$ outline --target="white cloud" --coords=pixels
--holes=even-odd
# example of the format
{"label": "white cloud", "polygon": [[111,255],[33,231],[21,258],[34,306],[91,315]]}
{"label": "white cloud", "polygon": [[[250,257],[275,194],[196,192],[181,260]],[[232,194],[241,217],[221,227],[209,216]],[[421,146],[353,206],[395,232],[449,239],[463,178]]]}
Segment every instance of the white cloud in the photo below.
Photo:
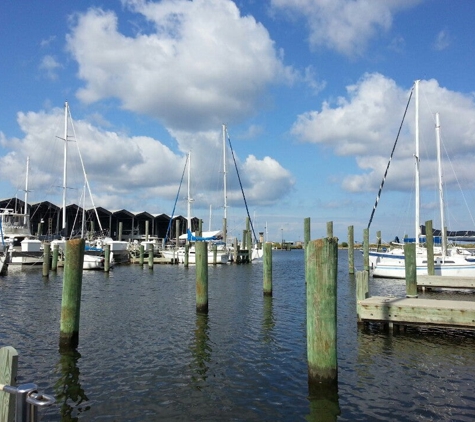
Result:
{"label": "white cloud", "polygon": [[[292,129],[292,133],[305,142],[317,143],[332,149],[339,155],[354,155],[361,173],[346,176],[342,184],[345,189],[353,192],[366,191],[374,191],[380,184],[402,119],[410,91],[397,86],[394,81],[379,74],[368,74],[355,84],[347,87],[347,96],[338,98],[334,104],[323,103],[320,111],[310,111],[299,116]],[[450,159],[450,163],[445,159],[444,181],[448,186],[457,182],[471,185],[473,178],[469,174],[475,159],[475,97],[448,90],[442,87],[434,80],[420,81],[420,110],[421,168],[422,186],[431,184],[436,172],[435,130],[434,117],[436,111],[440,114],[443,145]],[[415,115],[413,96],[390,169],[387,184],[394,189],[408,189],[413,184]],[[451,168],[457,169],[456,176]]]}
{"label": "white cloud", "polygon": [[46,75],[49,79],[53,80],[57,79],[57,75],[56,71],[57,69],[62,67],[53,56],[49,55],[47,55],[43,57],[41,62],[39,66],[40,70],[46,71]]}
{"label": "white cloud", "polygon": [[340,53],[351,57],[361,55],[365,50],[369,41],[381,31],[387,31],[392,25],[393,15],[399,11],[413,6],[421,2],[421,0],[391,0],[387,1],[373,0],[270,0],[274,8],[304,16],[310,32],[309,39],[311,47],[325,47],[336,50]]}
{"label": "white cloud", "polygon": [[79,64],[79,76],[87,84],[76,93],[81,100],[88,103],[111,97],[118,98],[125,109],[155,117],[168,128],[174,130],[206,130],[219,127],[222,121],[235,122],[253,114],[265,95],[268,85],[289,78],[293,71],[285,67],[266,29],[251,16],[241,16],[234,2],[226,0],[178,0],[154,3],[143,1],[123,1],[137,16],[146,19],[153,29],[149,34],[139,33],[134,37],[128,37],[119,32],[117,17],[114,13],[92,8],[86,13],[78,15],[76,23],[67,39],[69,50]]}
{"label": "white cloud", "polygon": [[435,41],[433,45],[434,49],[440,51],[445,49],[448,48],[451,42],[451,37],[448,31],[447,30],[443,30],[438,33]]}
{"label": "white cloud", "polygon": [[[176,154],[158,140],[144,136],[130,136],[97,128],[90,121],[78,120],[68,129],[70,139],[77,141],[68,143],[68,188],[68,202],[80,203],[79,199],[84,182],[77,151],[79,145],[96,205],[111,209],[125,208],[133,211],[168,212],[172,209],[156,209],[157,201],[169,203],[175,199],[185,164],[185,154]],[[0,177],[11,182],[18,190],[23,188],[24,180],[18,176],[25,167],[26,157],[30,155],[30,188],[35,198],[31,201],[49,200],[58,204],[61,200],[64,138],[64,124],[63,109],[56,108],[48,112],[20,112],[17,119],[24,137],[9,139],[0,131],[0,145],[11,152],[0,158]],[[222,135],[220,130],[200,132],[172,132],[183,151],[192,150],[192,193],[196,208],[220,207],[223,203]],[[269,156],[260,160],[250,155],[241,166],[237,152],[235,152],[240,167],[241,179],[247,197],[254,206],[274,203],[291,191],[294,181],[288,171]],[[243,200],[232,158],[228,151],[227,164],[229,205],[243,207]],[[186,173],[180,196],[181,205],[186,195]],[[94,114],[94,120],[98,120],[98,116]]]}

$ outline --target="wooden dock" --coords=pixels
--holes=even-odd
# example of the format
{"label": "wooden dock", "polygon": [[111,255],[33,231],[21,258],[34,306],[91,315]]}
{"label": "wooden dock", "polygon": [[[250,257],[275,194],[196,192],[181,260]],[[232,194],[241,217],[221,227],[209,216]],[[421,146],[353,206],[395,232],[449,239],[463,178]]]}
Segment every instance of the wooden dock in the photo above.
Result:
{"label": "wooden dock", "polygon": [[460,277],[429,275],[417,275],[417,288],[423,290],[427,288],[442,288],[465,289],[475,289],[475,279],[471,277]]}
{"label": "wooden dock", "polygon": [[[379,296],[369,297],[368,273],[363,271],[356,274],[357,317],[360,324],[371,323],[379,323],[390,328],[413,325],[421,326],[440,327],[448,329],[475,329],[475,301],[440,300],[434,299],[422,299],[407,295],[411,297],[383,297]],[[444,287],[446,277],[439,277],[430,276],[426,277],[418,277],[422,283],[429,283],[430,287],[435,287],[434,284],[438,282],[437,287]],[[458,281],[465,281],[467,286],[475,281],[462,279]]]}

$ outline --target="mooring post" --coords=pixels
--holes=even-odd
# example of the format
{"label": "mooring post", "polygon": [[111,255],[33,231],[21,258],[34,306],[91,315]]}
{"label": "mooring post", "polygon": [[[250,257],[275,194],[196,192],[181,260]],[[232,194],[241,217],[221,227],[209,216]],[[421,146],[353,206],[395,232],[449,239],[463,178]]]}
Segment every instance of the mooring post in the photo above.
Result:
{"label": "mooring post", "polygon": [[213,259],[213,264],[216,265],[217,263],[217,245],[215,244],[212,245]]}
{"label": "mooring post", "polygon": [[406,287],[406,297],[418,297],[417,288],[417,278],[416,255],[416,243],[407,243],[404,245],[405,265]]}
{"label": "mooring post", "polygon": [[149,220],[146,220],[145,223],[145,241],[147,241],[148,243],[149,237],[149,224],[150,224]]}
{"label": "mooring post", "polygon": [[197,235],[198,237],[202,237],[202,230],[203,220],[201,219],[199,219],[198,231]]}
{"label": "mooring post", "polygon": [[38,224],[37,230],[38,230],[37,234],[38,238],[42,235],[43,227],[43,223],[41,222],[39,223]]}
{"label": "mooring post", "polygon": [[381,231],[377,231],[376,233],[377,247],[377,251],[380,251],[381,247],[382,240]]}
{"label": "mooring post", "polygon": [[363,242],[363,252],[364,270],[368,272],[370,271],[369,260],[369,230],[367,227],[363,232],[364,241]]}
{"label": "mooring post", "polygon": [[327,236],[328,238],[332,238],[333,236],[333,223],[334,222],[331,221],[327,222]]}
{"label": "mooring post", "polygon": [[356,274],[356,290],[357,312],[357,322],[360,323],[362,322],[360,318],[360,306],[359,301],[365,299],[369,297],[369,275],[367,271],[358,271]]}
{"label": "mooring post", "polygon": [[148,244],[148,268],[152,270],[153,270],[154,266],[154,245],[152,244]]}
{"label": "mooring post", "polygon": [[272,243],[266,242],[263,246],[263,292],[264,296],[272,296]]}
{"label": "mooring post", "polygon": [[197,241],[195,244],[196,275],[196,308],[197,312],[208,313],[208,255],[207,251],[208,247],[208,242]]}
{"label": "mooring post", "polygon": [[120,241],[122,241],[123,225],[123,223],[121,222],[119,222],[119,226],[118,239]]}
{"label": "mooring post", "polygon": [[82,284],[83,265],[84,259],[85,239],[74,239],[66,242],[63,283],[61,312],[60,333],[60,348],[75,348],[78,346],[79,332],[80,308]]}
{"label": "mooring post", "polygon": [[142,243],[139,247],[139,264],[143,266],[144,262],[144,246]]}
{"label": "mooring post", "polygon": [[434,275],[435,273],[434,258],[434,242],[433,233],[432,220],[429,220],[425,222],[426,228],[426,240],[427,246],[426,244],[427,254],[427,265],[428,275]]}
{"label": "mooring post", "polygon": [[104,247],[104,270],[105,272],[109,272],[110,270],[110,265],[111,261],[110,256],[110,251],[111,245],[109,244],[105,244]]}
{"label": "mooring post", "polygon": [[336,381],[338,372],[337,363],[337,274],[338,252],[338,238],[325,238],[309,242],[307,254],[306,276],[307,286],[307,343],[308,375],[309,385]]}
{"label": "mooring post", "polygon": [[233,255],[233,259],[234,263],[238,264],[239,254],[239,244],[237,236],[235,239],[234,237]]}
{"label": "mooring post", "polygon": [[43,261],[42,272],[43,277],[49,277],[50,263],[51,256],[50,255],[50,251],[51,247],[50,243],[44,243],[43,257]]}
{"label": "mooring post", "polygon": [[58,244],[54,244],[53,246],[52,261],[51,270],[53,271],[57,271],[58,264],[59,246]]}
{"label": "mooring post", "polygon": [[184,257],[184,266],[187,267],[189,266],[189,249],[190,247],[189,243],[187,243],[185,244]]}
{"label": "mooring post", "polygon": [[311,238],[311,221],[310,217],[304,218],[304,266],[306,266],[307,262],[306,258],[307,248]]}
{"label": "mooring post", "polygon": [[348,229],[348,256],[349,274],[354,274],[354,226],[349,226]]}
{"label": "mooring post", "polygon": [[[18,352],[12,346],[7,346],[0,348],[0,385],[16,386],[16,382],[18,365]],[[4,391],[0,387],[0,420],[6,422],[15,422],[15,407],[16,399],[15,395]]]}
{"label": "mooring post", "polygon": [[250,230],[246,232],[248,237],[247,241],[248,247],[248,251],[247,262],[251,262],[252,258],[252,251],[253,247],[252,236],[252,231]]}

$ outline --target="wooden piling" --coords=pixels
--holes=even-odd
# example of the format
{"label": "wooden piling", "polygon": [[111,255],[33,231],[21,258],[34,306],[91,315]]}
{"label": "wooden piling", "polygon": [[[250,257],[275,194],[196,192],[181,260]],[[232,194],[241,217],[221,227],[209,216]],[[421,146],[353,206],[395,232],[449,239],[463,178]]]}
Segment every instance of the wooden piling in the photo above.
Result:
{"label": "wooden piling", "polygon": [[349,274],[354,274],[354,269],[355,271],[354,264],[354,226],[349,226],[348,229],[348,256]]}
{"label": "wooden piling", "polygon": [[84,259],[85,239],[74,239],[66,242],[63,283],[60,329],[60,348],[75,348],[78,346],[79,332],[80,308],[82,284],[83,265]]}
{"label": "wooden piling", "polygon": [[110,251],[111,245],[109,244],[105,244],[104,247],[104,270],[105,272],[109,272],[110,270],[110,260],[111,262],[110,255]]}
{"label": "wooden piling", "polygon": [[208,313],[208,254],[207,252],[208,246],[207,242],[199,241],[195,243],[196,277],[196,312]]}
{"label": "wooden piling", "polygon": [[[8,385],[14,387],[16,386],[16,382],[18,366],[18,352],[12,346],[7,346],[0,348],[0,385]],[[15,421],[15,407],[16,399],[15,395],[4,391],[0,387],[0,421],[11,422]]]}
{"label": "wooden piling", "polygon": [[121,241],[122,241],[123,225],[123,223],[121,222],[119,222],[119,227],[118,240]]}
{"label": "wooden piling", "polygon": [[327,222],[327,236],[328,238],[332,238],[333,236],[333,223],[334,222],[331,221]]}
{"label": "wooden piling", "polygon": [[363,254],[364,270],[369,272],[370,271],[369,260],[369,230],[367,227],[363,232],[363,238],[364,236],[363,245]]}
{"label": "wooden piling", "polygon": [[139,264],[143,266],[144,264],[144,245],[141,244],[139,247]]}
{"label": "wooden piling", "polygon": [[239,243],[237,237],[234,239],[233,254],[233,261],[234,263],[238,263],[239,251]]}
{"label": "wooden piling", "polygon": [[50,243],[44,243],[43,250],[43,260],[42,273],[43,277],[49,277],[50,263],[51,256],[50,251],[51,247]]}
{"label": "wooden piling", "polygon": [[426,240],[427,246],[426,244],[427,254],[427,267],[428,275],[435,275],[434,256],[434,246],[433,231],[432,220],[429,220],[425,222],[426,228]]}
{"label": "wooden piling", "polygon": [[149,239],[149,225],[150,223],[147,219],[145,222],[145,241],[148,241]]}
{"label": "wooden piling", "polygon": [[53,271],[57,271],[58,264],[59,246],[60,245],[56,244],[54,245],[53,246],[52,260],[51,269]]}
{"label": "wooden piling", "polygon": [[187,267],[189,266],[189,250],[190,246],[189,243],[187,243],[185,244],[184,259],[184,266]]}
{"label": "wooden piling", "polygon": [[213,258],[213,262],[212,262],[215,266],[217,263],[217,246],[218,245],[214,244],[212,246]]}
{"label": "wooden piling", "polygon": [[266,242],[263,246],[263,292],[264,296],[272,296],[272,242]]}
{"label": "wooden piling", "polygon": [[381,247],[382,239],[381,231],[377,231],[376,234],[377,247],[377,251],[380,251]]}
{"label": "wooden piling", "polygon": [[311,219],[308,217],[304,219],[304,248],[306,249],[309,242],[310,242],[311,232]]}
{"label": "wooden piling", "polygon": [[406,287],[406,297],[413,298],[418,297],[417,288],[417,284],[416,251],[416,247],[415,243],[407,243],[404,245],[405,265]]}
{"label": "wooden piling", "polygon": [[307,288],[307,344],[308,374],[309,384],[325,382],[334,382],[337,378],[337,319],[336,315],[337,307],[337,278],[338,238],[326,238],[309,242],[307,256],[306,274]]}
{"label": "wooden piling", "polygon": [[154,266],[154,246],[153,244],[149,244],[148,247],[148,268],[152,270],[153,270]]}
{"label": "wooden piling", "polygon": [[356,289],[357,311],[357,319],[358,323],[362,323],[360,315],[361,314],[360,309],[359,301],[369,298],[369,275],[367,271],[360,271],[356,273]]}

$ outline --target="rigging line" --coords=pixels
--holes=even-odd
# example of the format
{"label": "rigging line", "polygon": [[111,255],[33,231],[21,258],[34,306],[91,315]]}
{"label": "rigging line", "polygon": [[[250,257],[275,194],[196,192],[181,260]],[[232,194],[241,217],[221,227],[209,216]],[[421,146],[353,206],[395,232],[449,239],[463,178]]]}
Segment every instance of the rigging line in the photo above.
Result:
{"label": "rigging line", "polygon": [[228,137],[228,141],[233,159],[235,165],[236,171],[241,189],[246,209],[247,214],[254,237],[255,242],[257,243],[257,238],[252,221],[248,208],[247,203],[242,184],[234,153],[229,135],[228,133],[227,139]]}
{"label": "rigging line", "polygon": [[171,230],[172,221],[173,219],[176,206],[184,177],[186,168],[187,166],[189,154],[188,156],[187,154],[180,182],[179,187],[175,201],[172,213],[168,226],[164,241],[164,243],[166,243]]}
{"label": "rigging line", "polygon": [[408,109],[411,98],[414,90],[414,86],[413,86],[410,93],[409,97],[403,116],[393,147],[391,153],[384,175],[382,180],[380,186],[372,212],[369,221],[367,228],[369,230],[371,224],[374,216],[375,211],[377,207],[387,175],[391,162],[394,153],[401,131]]}

